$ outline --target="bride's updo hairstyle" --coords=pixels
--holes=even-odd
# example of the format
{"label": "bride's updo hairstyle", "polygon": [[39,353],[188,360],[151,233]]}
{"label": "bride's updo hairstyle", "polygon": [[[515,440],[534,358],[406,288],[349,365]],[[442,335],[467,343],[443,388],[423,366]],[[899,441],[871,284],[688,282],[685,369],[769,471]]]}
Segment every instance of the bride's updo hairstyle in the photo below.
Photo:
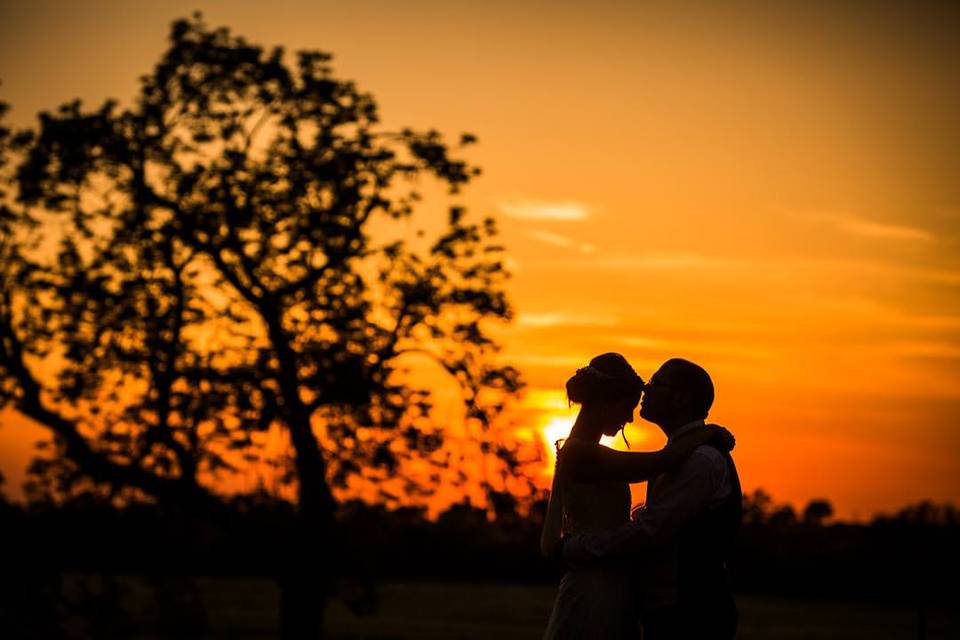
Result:
{"label": "bride's updo hairstyle", "polygon": [[580,368],[565,384],[569,402],[587,405],[610,402],[623,401],[639,402],[644,382],[622,355],[610,352],[602,354],[592,359],[587,367]]}

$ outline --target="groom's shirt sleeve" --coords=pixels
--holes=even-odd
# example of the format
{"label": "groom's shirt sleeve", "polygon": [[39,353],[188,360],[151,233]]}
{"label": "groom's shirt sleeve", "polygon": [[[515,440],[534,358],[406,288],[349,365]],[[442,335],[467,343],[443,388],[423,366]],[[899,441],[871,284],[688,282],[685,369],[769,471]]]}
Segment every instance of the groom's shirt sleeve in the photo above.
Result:
{"label": "groom's shirt sleeve", "polygon": [[670,484],[658,492],[655,500],[648,500],[647,505],[637,513],[634,520],[616,528],[572,537],[564,545],[563,552],[565,560],[574,564],[596,560],[627,553],[638,553],[658,548],[667,544],[675,538],[681,527],[728,494],[730,483],[726,462],[720,454],[710,447],[699,447],[676,473],[665,479]]}

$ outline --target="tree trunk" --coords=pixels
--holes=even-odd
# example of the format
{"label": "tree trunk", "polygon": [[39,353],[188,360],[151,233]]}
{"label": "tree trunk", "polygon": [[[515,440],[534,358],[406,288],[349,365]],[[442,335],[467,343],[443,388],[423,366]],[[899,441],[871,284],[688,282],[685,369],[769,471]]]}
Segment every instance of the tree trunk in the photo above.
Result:
{"label": "tree trunk", "polygon": [[322,636],[325,606],[335,578],[334,562],[342,550],[332,548],[333,503],[325,482],[320,485],[304,481],[305,476],[310,477],[312,473],[299,469],[301,487],[299,494],[300,503],[293,536],[283,555],[279,583],[281,595],[281,637],[285,640],[313,640]]}
{"label": "tree trunk", "polygon": [[300,386],[297,374],[297,358],[285,333],[278,322],[268,322],[269,333],[280,364],[280,385],[283,398],[287,424],[294,448],[298,482],[298,513],[293,537],[283,556],[279,579],[281,598],[281,637],[285,640],[312,640],[321,636],[326,600],[335,579],[334,562],[340,557],[342,550],[331,547],[335,502],[326,479],[326,467],[319,445],[311,429],[310,413],[300,397]]}

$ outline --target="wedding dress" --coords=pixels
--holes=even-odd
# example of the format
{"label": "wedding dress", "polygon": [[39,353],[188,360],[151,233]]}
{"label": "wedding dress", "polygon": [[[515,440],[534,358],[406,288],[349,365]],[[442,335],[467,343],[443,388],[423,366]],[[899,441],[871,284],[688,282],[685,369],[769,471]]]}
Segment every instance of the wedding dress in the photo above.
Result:
{"label": "wedding dress", "polygon": [[[627,568],[607,563],[568,569],[561,580],[552,612],[544,636],[544,640],[600,638],[608,639],[635,638],[639,636],[636,610],[637,606]],[[628,521],[631,502],[629,486],[622,482],[612,482],[589,484],[576,483],[559,478],[562,504],[562,525],[564,536],[618,527]]]}

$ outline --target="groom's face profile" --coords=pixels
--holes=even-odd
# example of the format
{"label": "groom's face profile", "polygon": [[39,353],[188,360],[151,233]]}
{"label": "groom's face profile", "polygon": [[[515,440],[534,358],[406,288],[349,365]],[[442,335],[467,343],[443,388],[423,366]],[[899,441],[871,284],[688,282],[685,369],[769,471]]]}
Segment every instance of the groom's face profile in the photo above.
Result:
{"label": "groom's face profile", "polygon": [[668,434],[675,428],[695,420],[705,419],[708,414],[714,398],[714,387],[708,373],[701,367],[689,361],[676,358],[663,364],[651,378],[644,389],[640,413],[642,418],[657,425]]}
{"label": "groom's face profile", "polygon": [[669,365],[663,365],[656,371],[644,387],[640,409],[640,415],[643,419],[658,425],[668,421],[673,414],[676,402],[676,396],[671,385],[671,374]]}

